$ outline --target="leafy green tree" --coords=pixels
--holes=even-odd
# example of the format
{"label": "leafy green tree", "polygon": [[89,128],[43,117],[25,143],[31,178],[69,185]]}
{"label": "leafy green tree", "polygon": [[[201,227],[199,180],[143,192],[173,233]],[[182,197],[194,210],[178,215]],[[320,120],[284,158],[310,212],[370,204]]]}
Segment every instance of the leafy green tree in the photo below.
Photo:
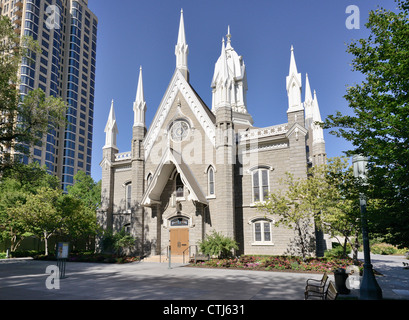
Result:
{"label": "leafy green tree", "polygon": [[26,226],[26,222],[18,215],[14,209],[18,206],[26,203],[29,196],[37,194],[40,188],[58,189],[60,184],[57,178],[48,174],[45,169],[40,167],[36,162],[28,165],[18,163],[11,167],[5,170],[0,181],[0,240],[11,240],[11,251],[14,252],[18,247],[24,238],[33,235]]}
{"label": "leafy green tree", "polygon": [[61,191],[45,187],[41,187],[36,194],[29,194],[26,199],[26,203],[16,203],[15,207],[9,209],[14,218],[22,223],[27,232],[29,232],[45,242],[45,255],[48,255],[48,240],[53,235],[61,228],[62,224],[63,218],[58,209],[58,200],[61,195]]}
{"label": "leafy green tree", "polygon": [[93,178],[82,171],[78,171],[78,173],[74,177],[74,185],[67,188],[68,195],[80,200],[84,205],[84,206],[92,211],[96,212],[100,205],[101,201],[101,181],[97,182],[94,181]]}
{"label": "leafy green tree", "polygon": [[354,248],[354,259],[357,260],[357,256],[359,245],[359,238],[361,226],[359,202],[359,187],[353,173],[353,169],[349,164],[347,158],[343,157],[330,158],[325,166],[325,179],[329,188],[334,188],[333,197],[328,203],[328,205],[322,213],[322,225],[324,232],[337,239],[340,235],[344,240],[343,242],[339,241],[339,243],[342,247],[343,256],[347,256],[348,243]]}
{"label": "leafy green tree", "polygon": [[407,212],[409,205],[409,56],[409,0],[397,0],[397,12],[388,11],[381,8],[375,11],[371,11],[366,26],[370,31],[368,38],[355,41],[348,45],[348,52],[355,56],[352,63],[353,70],[362,73],[365,79],[359,84],[348,88],[345,97],[353,113],[352,115],[345,115],[340,112],[330,116],[324,121],[324,128],[332,128],[332,134],[350,141],[354,147],[347,151],[347,155],[360,154],[369,157],[368,174],[368,183],[372,185],[367,194],[368,198],[384,200],[383,205],[376,210],[369,218],[373,231],[377,231],[385,236],[392,244],[409,247],[409,216]]}
{"label": "leafy green tree", "polygon": [[295,179],[291,173],[286,173],[286,178],[281,181],[284,189],[270,194],[267,201],[258,204],[258,209],[262,211],[277,217],[275,224],[279,226],[281,225],[295,230],[295,243],[294,247],[298,248],[304,260],[313,253],[315,248],[314,233],[315,225],[321,226],[321,217],[320,213],[326,208],[328,201],[329,195],[334,190],[329,188],[323,176],[322,167],[315,167],[310,170],[310,178],[306,179]]}
{"label": "leafy green tree", "polygon": [[51,130],[65,125],[65,117],[66,105],[62,99],[53,97],[46,97],[44,92],[40,89],[33,90],[25,95],[20,95],[19,86],[18,70],[22,61],[28,64],[32,63],[37,55],[42,53],[38,43],[31,38],[27,37],[20,38],[14,31],[13,25],[8,17],[0,16],[0,172],[9,166],[13,166],[15,162],[20,160],[20,156],[16,157],[14,155],[29,155],[30,148],[32,145],[40,143],[44,134]]}

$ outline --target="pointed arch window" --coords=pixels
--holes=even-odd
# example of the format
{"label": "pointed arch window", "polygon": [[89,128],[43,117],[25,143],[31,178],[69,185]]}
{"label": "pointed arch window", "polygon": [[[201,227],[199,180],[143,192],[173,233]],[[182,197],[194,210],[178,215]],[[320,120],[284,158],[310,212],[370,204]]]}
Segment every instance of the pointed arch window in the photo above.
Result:
{"label": "pointed arch window", "polygon": [[176,197],[179,198],[184,197],[184,185],[181,178],[179,172],[176,177]]}
{"label": "pointed arch window", "polygon": [[208,195],[210,196],[214,196],[215,194],[215,184],[214,175],[214,171],[213,167],[209,167],[208,172]]}
{"label": "pointed arch window", "polygon": [[153,176],[150,172],[147,177],[147,185],[149,188],[150,183],[151,184],[153,177]]}
{"label": "pointed arch window", "polygon": [[132,190],[132,183],[129,183],[125,185],[125,196],[126,206],[126,210],[131,210]]}

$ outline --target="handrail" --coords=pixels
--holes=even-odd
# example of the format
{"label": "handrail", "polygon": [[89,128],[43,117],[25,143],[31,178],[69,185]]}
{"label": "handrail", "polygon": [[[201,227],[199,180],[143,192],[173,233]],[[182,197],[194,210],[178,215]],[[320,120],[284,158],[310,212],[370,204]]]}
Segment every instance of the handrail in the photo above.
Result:
{"label": "handrail", "polygon": [[161,264],[162,251],[163,252],[166,248],[166,253],[169,259],[169,251],[170,245],[167,246],[160,251],[160,260],[159,260]]}
{"label": "handrail", "polygon": [[183,263],[185,263],[185,253],[188,249],[189,251],[189,256],[190,258],[192,254],[191,253],[191,247],[195,247],[195,252],[196,254],[198,250],[196,249],[198,249],[197,245],[190,245],[189,247],[185,249],[182,253],[183,259]]}

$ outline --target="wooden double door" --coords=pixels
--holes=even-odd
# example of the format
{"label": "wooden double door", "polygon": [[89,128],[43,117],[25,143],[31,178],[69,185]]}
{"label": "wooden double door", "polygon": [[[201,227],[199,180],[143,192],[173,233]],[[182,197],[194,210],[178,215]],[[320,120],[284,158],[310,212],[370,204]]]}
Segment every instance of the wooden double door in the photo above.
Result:
{"label": "wooden double door", "polygon": [[188,254],[189,242],[189,229],[187,228],[173,228],[175,229],[170,229],[170,236],[171,254],[174,255],[182,255],[183,253]]}

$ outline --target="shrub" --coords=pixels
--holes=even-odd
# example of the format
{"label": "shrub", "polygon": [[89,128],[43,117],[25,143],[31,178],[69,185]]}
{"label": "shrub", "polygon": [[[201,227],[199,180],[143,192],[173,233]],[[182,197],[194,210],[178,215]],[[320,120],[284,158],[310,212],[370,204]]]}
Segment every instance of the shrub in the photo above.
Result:
{"label": "shrub", "polygon": [[[333,246],[333,248],[324,252],[324,257],[329,258],[343,258],[344,256],[344,248],[340,245],[338,243],[334,243]],[[351,248],[349,244],[348,243],[347,248],[345,254],[347,255],[351,253]]]}
{"label": "shrub", "polygon": [[222,235],[214,231],[211,235],[209,235],[201,242],[199,244],[200,249],[202,253],[207,254],[213,256],[217,256],[220,258],[227,258],[232,256],[232,250],[236,249],[237,251],[238,247],[236,241],[228,237]]}
{"label": "shrub", "polygon": [[130,234],[126,233],[124,229],[114,234],[111,230],[106,230],[102,238],[102,244],[103,250],[108,252],[110,251],[114,251],[118,254],[122,255],[127,251],[132,250],[135,245],[135,239]]}
{"label": "shrub", "polygon": [[389,244],[383,243],[379,243],[377,244],[373,244],[371,247],[371,252],[375,254],[388,255],[396,254],[397,253],[397,249],[393,246]]}

